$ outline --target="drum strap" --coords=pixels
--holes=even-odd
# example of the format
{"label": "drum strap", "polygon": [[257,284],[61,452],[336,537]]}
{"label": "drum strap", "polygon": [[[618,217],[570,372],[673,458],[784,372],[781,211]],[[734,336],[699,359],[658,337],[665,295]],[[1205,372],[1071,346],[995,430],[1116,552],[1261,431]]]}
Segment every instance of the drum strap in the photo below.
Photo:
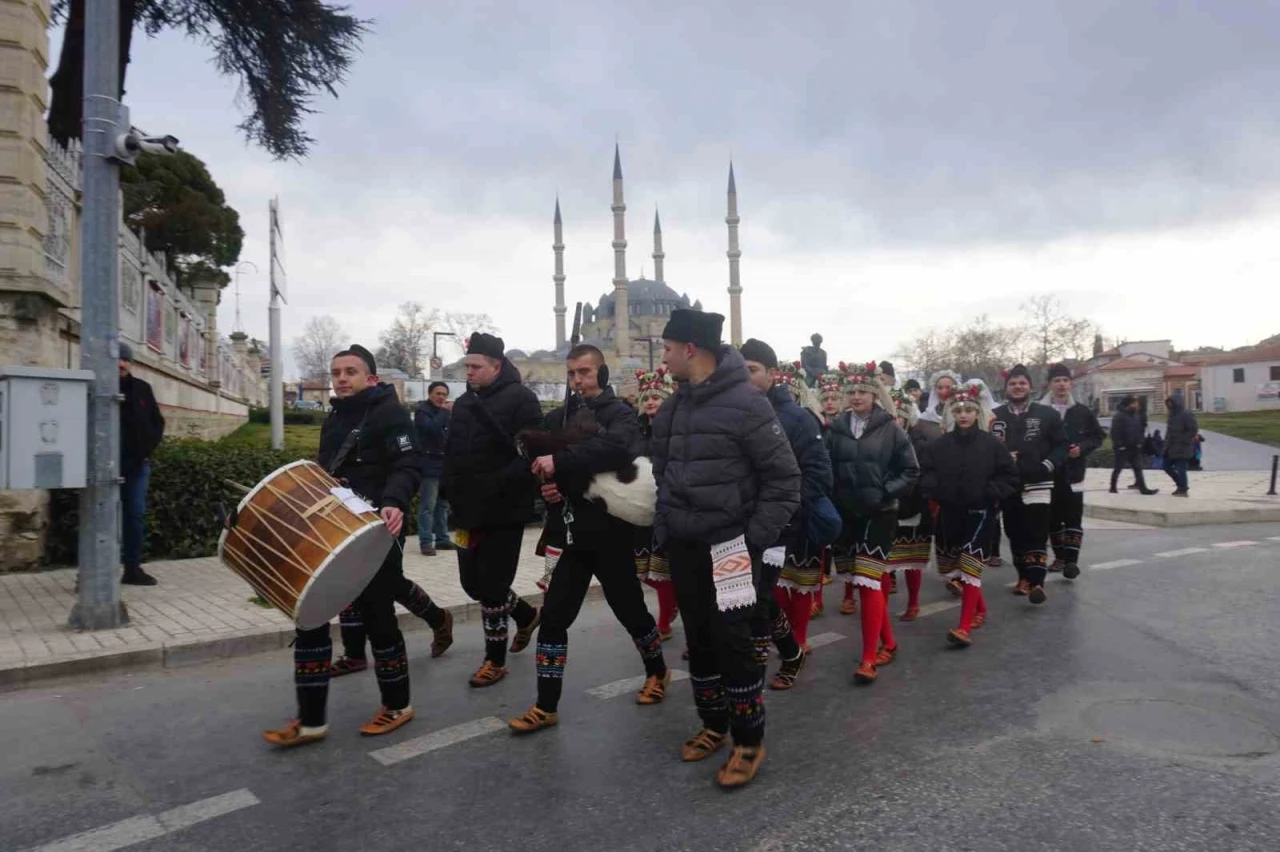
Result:
{"label": "drum strap", "polygon": [[337,474],[348,456],[357,443],[360,433],[364,427],[368,416],[367,408],[361,419],[357,425],[345,438],[338,450],[332,458],[327,472],[335,478],[340,478]]}

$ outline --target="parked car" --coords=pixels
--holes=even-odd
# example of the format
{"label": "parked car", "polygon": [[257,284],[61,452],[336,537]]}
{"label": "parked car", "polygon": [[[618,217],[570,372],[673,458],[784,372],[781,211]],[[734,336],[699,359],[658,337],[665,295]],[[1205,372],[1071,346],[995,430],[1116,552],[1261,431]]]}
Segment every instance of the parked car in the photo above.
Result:
{"label": "parked car", "polygon": [[324,406],[321,402],[313,400],[299,400],[294,405],[294,409],[313,410],[324,410]]}

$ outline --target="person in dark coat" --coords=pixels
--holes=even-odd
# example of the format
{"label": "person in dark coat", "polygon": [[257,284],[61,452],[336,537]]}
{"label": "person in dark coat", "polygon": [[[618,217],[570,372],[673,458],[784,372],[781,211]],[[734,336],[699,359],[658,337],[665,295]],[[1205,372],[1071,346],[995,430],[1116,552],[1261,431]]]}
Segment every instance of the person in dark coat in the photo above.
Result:
{"label": "person in dark coat", "polygon": [[976,383],[959,386],[946,402],[946,433],[920,447],[921,475],[920,488],[923,498],[938,504],[936,547],[938,569],[952,587],[959,586],[962,598],[959,626],[948,633],[948,641],[957,648],[971,645],[971,630],[985,624],[986,606],[981,590],[983,572],[995,537],[990,533],[1000,506],[1020,489],[1020,479],[1016,464],[1005,444],[987,431],[992,418],[981,388]]}
{"label": "person in dark coat", "polygon": [[1165,458],[1165,470],[1176,485],[1175,497],[1189,497],[1188,464],[1195,455],[1198,422],[1193,414],[1187,410],[1181,398],[1171,397],[1165,400],[1167,412]]}
{"label": "person in dark coat", "polygon": [[995,408],[992,432],[1003,441],[1014,457],[1021,479],[1020,491],[1004,501],[1001,513],[1019,579],[1014,589],[1015,594],[1026,595],[1032,604],[1043,604],[1047,598],[1043,587],[1047,571],[1047,548],[1050,529],[1053,481],[1057,471],[1068,461],[1069,444],[1059,415],[1053,408],[1034,402],[1031,397],[1031,377],[1025,366],[1018,364],[1006,373],[1005,403]]}
{"label": "person in dark coat", "polygon": [[[400,404],[393,386],[378,383],[374,357],[364,347],[353,345],[332,357],[331,374],[335,396],[321,431],[318,463],[377,509],[389,532],[403,542],[404,517],[420,484],[422,461],[413,424],[406,409]],[[407,655],[395,611],[395,595],[403,584],[402,546],[392,547],[375,575],[355,602],[372,645],[382,709],[360,731],[366,735],[381,735],[398,729],[412,719]],[[274,746],[291,747],[317,741],[327,736],[326,707],[331,668],[332,643],[328,624],[312,630],[297,629],[294,644],[295,680],[299,716],[283,728],[264,732],[264,738]]]}
{"label": "person in dark coat", "polygon": [[449,386],[441,380],[429,384],[427,399],[419,402],[414,411],[414,422],[424,457],[423,476],[419,493],[419,504],[417,520],[420,551],[424,556],[435,556],[438,550],[454,550],[448,535],[448,502],[439,497],[452,405],[449,399]]}
{"label": "person in dark coat", "polygon": [[121,476],[125,479],[120,488],[122,519],[121,559],[123,566],[122,584],[146,586],[156,585],[157,580],[142,569],[141,561],[150,470],[150,457],[163,438],[165,421],[149,383],[132,375],[133,352],[122,340],[119,344],[119,389],[124,398],[120,407]]}
{"label": "person in dark coat", "polygon": [[1089,407],[1075,401],[1072,395],[1072,378],[1070,368],[1061,364],[1052,364],[1048,370],[1049,391],[1041,401],[1055,410],[1061,417],[1069,448],[1067,462],[1055,471],[1051,505],[1051,544],[1056,558],[1049,571],[1061,571],[1065,579],[1075,579],[1080,575],[1079,556],[1083,541],[1083,493],[1079,486],[1085,480],[1087,457],[1104,443],[1106,433]]}
{"label": "person in dark coat", "polygon": [[516,573],[525,525],[533,519],[537,480],[515,445],[515,437],[522,429],[538,427],[543,421],[541,409],[535,394],[521,383],[519,372],[505,356],[503,339],[477,331],[469,339],[465,360],[468,390],[455,401],[449,431],[442,486],[453,512],[461,586],[470,598],[480,603],[485,640],[485,659],[470,681],[473,687],[487,687],[504,678],[509,619],[514,618],[518,629],[510,647],[513,654],[526,648],[538,624],[538,612],[510,589]]}
{"label": "person in dark coat", "polygon": [[[773,547],[766,550],[757,584],[759,603],[753,631],[758,653],[763,649],[765,664],[770,641],[777,646],[783,664],[768,686],[779,691],[792,688],[806,660],[806,631],[812,608],[812,592],[821,590],[822,548],[832,542],[838,533],[839,518],[830,499],[832,480],[830,459],[821,437],[822,426],[816,415],[798,404],[797,396],[806,385],[796,364],[780,366],[775,352],[768,344],[752,338],[739,347],[753,388],[767,396],[802,473],[801,505]],[[811,533],[824,513],[830,519],[829,532],[813,542]],[[781,588],[778,583],[786,574],[788,588]]]}
{"label": "person in dark coat", "polygon": [[638,417],[632,405],[617,397],[608,383],[609,370],[602,352],[595,346],[583,344],[568,350],[566,361],[568,381],[573,393],[568,404],[548,413],[545,424],[551,435],[591,434],[551,454],[535,457],[531,470],[542,480],[541,493],[548,508],[547,539],[562,545],[546,591],[536,645],[537,699],[528,711],[508,722],[515,733],[530,733],[556,725],[568,648],[568,633],[583,605],[593,576],[598,579],[607,603],[638,649],[647,676],[635,702],[648,706],[662,702],[671,679],[654,619],[647,609],[633,558],[635,528],[584,496],[595,475],[631,469],[640,447]]}
{"label": "person in dark coat", "polygon": [[838,564],[850,565],[861,603],[862,656],[853,676],[856,683],[866,685],[876,681],[879,668],[892,663],[898,651],[887,610],[890,555],[897,529],[899,502],[912,494],[920,471],[909,439],[893,418],[893,404],[874,361],[846,367],[844,383],[850,407],[832,422],[824,436],[831,459],[834,480],[833,501],[842,518],[842,531],[833,548]]}
{"label": "person in dark coat", "polygon": [[1135,477],[1135,486],[1143,495],[1154,495],[1159,489],[1149,489],[1145,481],[1141,458],[1141,448],[1143,441],[1143,427],[1139,417],[1139,402],[1135,395],[1129,394],[1122,398],[1113,415],[1110,430],[1110,434],[1114,457],[1110,489],[1110,493],[1118,493],[1117,487],[1120,474],[1125,467],[1131,467]]}
{"label": "person in dark coat", "polygon": [[702,761],[723,746],[731,731],[733,752],[716,776],[720,786],[735,787],[752,781],[764,756],[763,668],[756,659],[751,627],[757,604],[756,583],[765,549],[773,547],[801,504],[801,474],[785,434],[768,400],[750,385],[741,354],[720,342],[722,315],[677,308],[664,329],[664,362],[680,386],[654,419],[651,452],[658,494],[655,512],[655,541],[667,550],[689,648],[691,682],[703,728],[682,746],[683,761]]}

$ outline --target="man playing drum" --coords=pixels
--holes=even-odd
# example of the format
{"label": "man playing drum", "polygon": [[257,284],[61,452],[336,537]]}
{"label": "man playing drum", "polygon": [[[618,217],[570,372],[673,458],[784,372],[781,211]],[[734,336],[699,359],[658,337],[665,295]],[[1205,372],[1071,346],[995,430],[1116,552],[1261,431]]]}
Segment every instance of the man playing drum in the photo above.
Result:
{"label": "man playing drum", "polygon": [[[322,426],[318,463],[377,508],[390,533],[402,542],[404,515],[418,489],[421,473],[421,457],[412,420],[398,400],[394,387],[377,382],[376,362],[367,349],[355,344],[333,356],[331,364],[333,390],[332,411]],[[356,600],[372,647],[382,706],[371,721],[359,729],[363,735],[377,735],[391,732],[412,719],[406,651],[394,609],[394,595],[403,582],[402,549],[399,543],[391,548],[378,572]],[[264,738],[273,745],[288,747],[322,740],[328,732],[325,715],[332,651],[329,624],[310,630],[297,629],[294,648],[298,717],[281,729],[264,731]]]}

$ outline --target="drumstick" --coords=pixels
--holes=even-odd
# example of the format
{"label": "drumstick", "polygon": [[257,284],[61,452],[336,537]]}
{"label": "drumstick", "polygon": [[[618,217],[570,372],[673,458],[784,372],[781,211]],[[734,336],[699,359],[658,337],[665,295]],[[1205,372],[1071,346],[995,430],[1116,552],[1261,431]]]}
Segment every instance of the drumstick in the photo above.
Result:
{"label": "drumstick", "polygon": [[223,479],[224,483],[238,490],[242,493],[249,493],[252,489],[239,483],[229,479]]}

